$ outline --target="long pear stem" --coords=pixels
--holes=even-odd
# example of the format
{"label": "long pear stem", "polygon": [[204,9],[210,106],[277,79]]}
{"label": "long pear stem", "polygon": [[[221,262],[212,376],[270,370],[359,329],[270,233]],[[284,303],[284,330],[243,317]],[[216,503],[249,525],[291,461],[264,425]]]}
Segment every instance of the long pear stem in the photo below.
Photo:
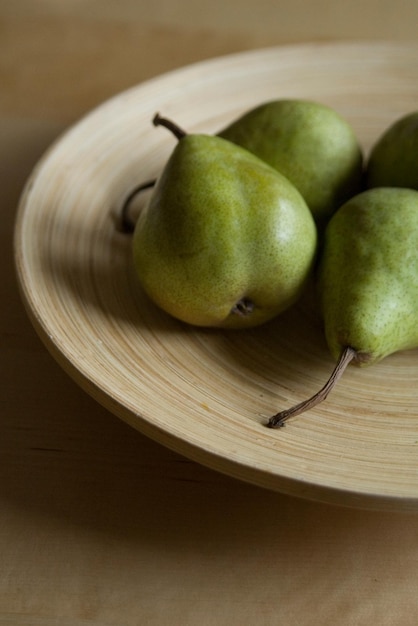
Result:
{"label": "long pear stem", "polygon": [[179,141],[188,134],[175,123],[168,119],[163,117],[158,113],[156,113],[153,119],[154,126],[162,126],[166,128],[172,132]]}
{"label": "long pear stem", "polygon": [[298,404],[291,408],[281,411],[270,418],[267,424],[268,428],[276,428],[283,427],[288,419],[304,412],[312,408],[325,400],[328,395],[342,375],[349,364],[357,355],[357,351],[348,346],[343,350],[337,363],[330,377],[322,389],[321,389],[310,398]]}
{"label": "long pear stem", "polygon": [[[133,221],[129,215],[129,209],[133,199],[141,192],[156,185],[156,179],[147,181],[135,187],[128,195],[124,201],[121,211],[120,230],[126,233],[132,233],[135,228],[135,221]],[[172,132],[179,141],[188,134],[175,123],[168,119],[163,117],[158,113],[156,113],[152,121],[155,126],[163,126]]]}
{"label": "long pear stem", "polygon": [[131,233],[134,231],[136,222],[130,217],[129,213],[129,209],[134,198],[137,195],[143,191],[152,187],[156,184],[156,180],[154,179],[143,183],[137,186],[130,191],[123,204],[121,210],[120,226],[120,230],[125,233]]}

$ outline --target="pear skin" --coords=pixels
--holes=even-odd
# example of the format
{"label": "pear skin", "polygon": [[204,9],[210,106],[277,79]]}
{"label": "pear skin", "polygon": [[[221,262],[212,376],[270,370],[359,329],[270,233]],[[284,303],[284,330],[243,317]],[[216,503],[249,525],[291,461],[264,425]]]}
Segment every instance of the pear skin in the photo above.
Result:
{"label": "pear skin", "polygon": [[366,183],[369,188],[383,186],[404,187],[418,190],[418,110],[404,116],[393,123],[383,134],[372,148],[366,167]]}
{"label": "pear skin", "polygon": [[326,105],[311,101],[294,99],[283,99],[266,102],[248,111],[221,131],[219,135],[249,150],[283,174],[295,185],[306,201],[318,224],[324,224],[338,207],[351,197],[362,191],[363,165],[363,157],[362,150],[351,126],[340,114]]}
{"label": "pear skin", "polygon": [[142,210],[136,223],[133,238],[134,263],[139,280],[151,300],[172,316],[193,325],[241,328],[258,325],[272,318],[293,304],[300,296],[311,272],[316,254],[317,230],[311,214],[301,195],[288,180],[248,151],[222,138],[197,134],[181,136],[156,184],[149,204]]}

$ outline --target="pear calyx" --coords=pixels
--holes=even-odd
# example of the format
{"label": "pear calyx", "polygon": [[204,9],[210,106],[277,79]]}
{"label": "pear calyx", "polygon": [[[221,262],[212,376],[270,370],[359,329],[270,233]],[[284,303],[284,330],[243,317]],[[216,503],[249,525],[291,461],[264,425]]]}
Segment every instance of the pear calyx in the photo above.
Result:
{"label": "pear calyx", "polygon": [[341,377],[349,363],[357,358],[357,351],[348,345],[343,350],[340,355],[339,359],[330,377],[324,386],[310,398],[288,409],[281,411],[270,418],[267,424],[268,428],[279,428],[285,426],[285,422],[290,418],[302,413],[324,401],[337,382]]}
{"label": "pear calyx", "polygon": [[255,306],[253,301],[248,298],[244,297],[238,301],[231,310],[231,314],[242,316],[246,316],[250,315],[253,311]]}

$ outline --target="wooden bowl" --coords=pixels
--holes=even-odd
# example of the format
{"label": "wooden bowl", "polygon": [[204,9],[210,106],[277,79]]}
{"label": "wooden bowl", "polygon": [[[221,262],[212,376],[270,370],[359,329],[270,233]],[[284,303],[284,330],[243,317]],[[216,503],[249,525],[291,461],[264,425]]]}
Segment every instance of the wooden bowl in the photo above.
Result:
{"label": "wooden bowl", "polygon": [[418,107],[418,48],[417,44],[373,43],[332,43],[271,48],[214,59],[174,71],[121,93],[91,112],[61,137],[42,158],[26,185],[18,212],[15,234],[16,265],[24,301],[36,330],[60,365],[90,394],[121,419],[148,436],[194,460],[232,476],[280,492],[343,505],[386,510],[418,510],[418,368],[416,351],[397,353],[369,370],[350,367],[325,403],[289,422],[285,428],[272,430],[265,426],[270,415],[307,397],[324,384],[333,367],[310,293],[294,310],[255,330],[229,332],[188,327],[156,309],[143,294],[132,271],[131,237],[117,230],[120,207],[127,193],[138,184],[159,174],[176,141],[165,129],[152,127],[151,119],[157,110],[191,132],[216,132],[242,112],[266,100],[286,97],[313,99],[332,106],[351,122],[365,152],[393,120]]}

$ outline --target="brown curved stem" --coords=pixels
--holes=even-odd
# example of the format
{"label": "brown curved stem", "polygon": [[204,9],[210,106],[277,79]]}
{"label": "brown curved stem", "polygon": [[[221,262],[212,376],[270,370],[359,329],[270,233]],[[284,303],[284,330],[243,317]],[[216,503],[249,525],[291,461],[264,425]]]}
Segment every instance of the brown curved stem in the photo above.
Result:
{"label": "brown curved stem", "polygon": [[[136,187],[129,193],[124,202],[121,209],[120,230],[126,233],[131,233],[134,231],[136,222],[132,219],[129,213],[130,206],[134,198],[140,193],[145,190],[155,186],[156,180],[154,179],[141,184]],[[178,140],[182,139],[187,133],[175,123],[168,119],[163,117],[158,113],[156,113],[152,121],[153,121],[154,126],[163,126],[172,132]]]}
{"label": "brown curved stem", "polygon": [[158,113],[156,113],[153,119],[154,126],[162,126],[166,128],[172,132],[179,141],[188,134],[175,123],[168,119],[163,117]]}
{"label": "brown curved stem", "polygon": [[350,347],[346,347],[342,352],[338,361],[330,377],[322,389],[321,389],[310,398],[298,404],[291,408],[280,412],[271,417],[267,424],[268,427],[273,428],[283,427],[288,419],[304,412],[324,401],[344,372],[349,363],[357,357],[357,351]]}
{"label": "brown curved stem", "polygon": [[143,191],[152,187],[156,185],[156,179],[154,179],[143,183],[133,188],[124,201],[121,210],[120,228],[122,232],[128,233],[132,233],[135,228],[135,220],[133,220],[129,214],[130,207],[133,200],[137,195]]}

